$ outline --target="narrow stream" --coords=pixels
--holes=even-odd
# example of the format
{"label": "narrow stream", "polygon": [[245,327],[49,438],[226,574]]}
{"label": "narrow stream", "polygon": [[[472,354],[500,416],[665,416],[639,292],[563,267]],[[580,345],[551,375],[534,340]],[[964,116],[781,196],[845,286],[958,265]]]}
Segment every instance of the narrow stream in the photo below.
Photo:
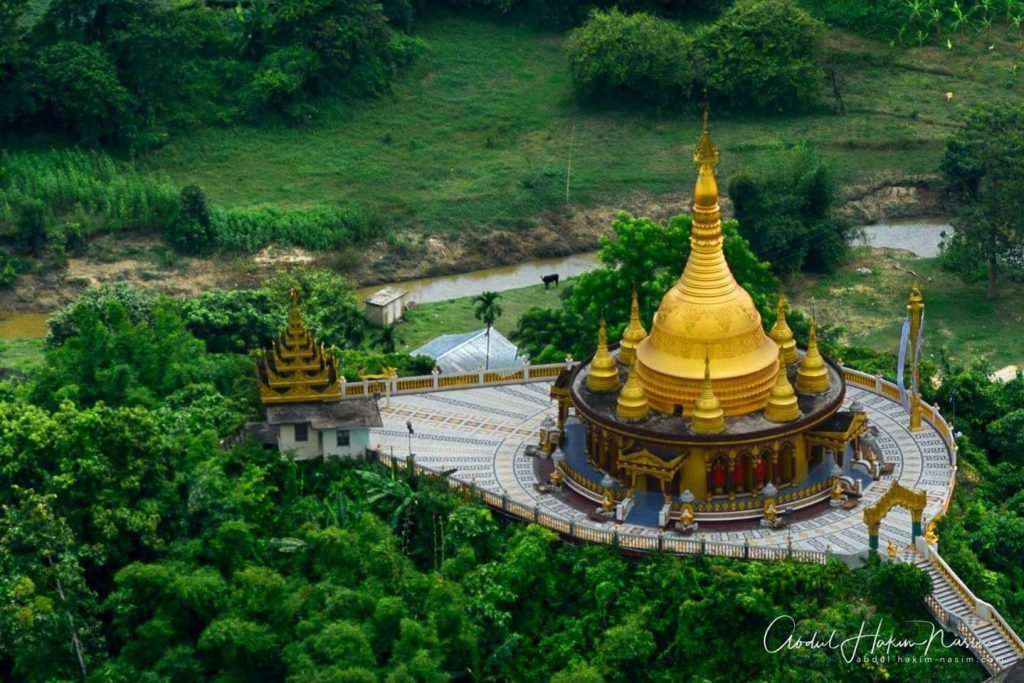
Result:
{"label": "narrow stream", "polygon": [[[395,286],[409,291],[408,301],[426,303],[476,295],[484,291],[503,291],[541,283],[542,276],[557,273],[562,280],[590,271],[598,266],[597,252],[588,252],[560,258],[538,259],[514,265],[479,270],[461,274],[423,278],[362,288],[358,290],[359,297],[364,298],[387,286]],[[917,220],[864,226],[865,240],[854,244],[909,250],[923,259],[937,256],[942,231],[951,231],[949,224],[940,220]],[[47,335],[46,313],[32,312],[0,312],[0,339],[39,338]]]}

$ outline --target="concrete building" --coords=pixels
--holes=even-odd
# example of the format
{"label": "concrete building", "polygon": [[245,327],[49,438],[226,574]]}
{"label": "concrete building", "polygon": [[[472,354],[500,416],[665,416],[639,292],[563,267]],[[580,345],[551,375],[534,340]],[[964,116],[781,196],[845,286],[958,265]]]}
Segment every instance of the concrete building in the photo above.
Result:
{"label": "concrete building", "polygon": [[405,303],[405,299],[408,293],[406,290],[393,287],[388,287],[378,291],[365,300],[367,317],[372,324],[382,327],[393,324],[402,319]]}
{"label": "concrete building", "polygon": [[369,445],[369,429],[382,427],[382,422],[376,401],[370,397],[361,397],[332,402],[272,405],[267,407],[267,425],[276,429],[278,450],[282,453],[292,452],[297,460],[334,457],[347,458],[364,456]]}

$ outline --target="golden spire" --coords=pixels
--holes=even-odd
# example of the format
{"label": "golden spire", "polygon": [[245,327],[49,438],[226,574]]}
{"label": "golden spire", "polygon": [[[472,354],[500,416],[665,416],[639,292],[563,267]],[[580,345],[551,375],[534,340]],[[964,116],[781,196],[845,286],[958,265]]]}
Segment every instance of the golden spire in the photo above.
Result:
{"label": "golden spire", "polygon": [[787,422],[797,419],[801,415],[796,394],[787,376],[787,367],[783,360],[784,349],[780,348],[780,365],[775,384],[769,397],[767,406],[764,415],[767,420],[778,423]]}
{"label": "golden spire", "polygon": [[619,379],[618,368],[614,358],[609,354],[605,321],[602,315],[599,323],[598,342],[597,350],[590,364],[587,379],[587,388],[594,392],[609,392],[619,389]]}
{"label": "golden spire", "polygon": [[817,346],[815,317],[811,315],[807,350],[798,367],[797,373],[796,388],[800,393],[809,394],[820,394],[828,391],[830,386],[827,368]]}
{"label": "golden spire", "polygon": [[618,397],[616,412],[620,418],[629,421],[637,421],[648,417],[649,405],[642,387],[637,376],[634,359],[630,366],[628,378]]}
{"label": "golden spire", "polygon": [[705,109],[703,130],[693,158],[698,168],[693,200],[689,256],[679,280],[664,296],[653,320],[650,335],[637,346],[638,374],[652,409],[665,414],[673,414],[679,405],[692,406],[702,391],[705,354],[716,360],[715,390],[722,398],[721,406],[727,415],[740,415],[762,410],[774,383],[778,364],[778,346],[765,334],[760,316],[749,294],[735,280],[723,253],[724,240],[715,170],[720,154],[712,139]]}
{"label": "golden spire", "polygon": [[796,345],[793,333],[787,322],[785,312],[785,298],[780,288],[778,293],[776,310],[777,314],[777,319],[769,334],[769,335],[781,349],[782,353],[780,357],[784,365],[790,365],[797,362],[798,358],[796,350]]}
{"label": "golden spire", "polygon": [[712,434],[724,432],[725,427],[724,412],[720,403],[713,393],[710,370],[710,358],[705,356],[705,375],[701,393],[696,402],[691,419],[691,425],[694,432],[700,434]]}
{"label": "golden spire", "polygon": [[334,352],[326,350],[322,342],[318,343],[303,323],[298,303],[298,289],[292,288],[290,292],[291,303],[285,332],[273,342],[272,348],[257,359],[257,374],[260,397],[263,404],[327,401],[339,400],[341,396],[340,378]]}
{"label": "golden spire", "polygon": [[631,367],[636,357],[636,348],[643,339],[647,336],[647,332],[642,325],[640,320],[638,298],[636,290],[634,287],[632,296],[630,323],[624,332],[620,344],[619,357],[619,361]]}

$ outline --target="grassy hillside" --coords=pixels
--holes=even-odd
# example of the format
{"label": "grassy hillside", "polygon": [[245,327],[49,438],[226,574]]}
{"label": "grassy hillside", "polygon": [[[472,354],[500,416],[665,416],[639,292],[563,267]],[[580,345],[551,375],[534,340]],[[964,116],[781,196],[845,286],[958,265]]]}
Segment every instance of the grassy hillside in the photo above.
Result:
{"label": "grassy hillside", "polygon": [[[432,46],[423,66],[399,82],[393,95],[376,101],[326,106],[320,121],[308,127],[205,128],[179,137],[144,161],[146,168],[179,184],[197,180],[215,201],[239,205],[270,203],[286,206],[307,206],[357,200],[376,206],[393,225],[442,232],[470,227],[514,228],[527,224],[539,211],[563,205],[571,149],[570,201],[585,204],[614,204],[633,192],[664,193],[687,187],[693,172],[688,158],[699,127],[695,107],[660,115],[581,107],[574,102],[560,35],[520,25],[441,14],[424,20],[416,32]],[[833,159],[843,179],[850,181],[880,172],[911,173],[934,172],[958,109],[984,101],[1018,101],[1024,98],[1013,69],[1020,47],[999,37],[969,47],[896,50],[833,29],[828,38],[848,114],[841,116],[827,112],[795,118],[737,118],[714,112],[715,135],[724,153],[720,170],[726,176],[745,166],[768,164],[778,148],[808,141]]]}

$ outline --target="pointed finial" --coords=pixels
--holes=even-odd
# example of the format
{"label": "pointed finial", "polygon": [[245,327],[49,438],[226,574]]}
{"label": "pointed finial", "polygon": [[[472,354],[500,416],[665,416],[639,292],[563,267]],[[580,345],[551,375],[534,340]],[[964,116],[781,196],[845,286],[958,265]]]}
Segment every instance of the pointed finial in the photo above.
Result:
{"label": "pointed finial", "polygon": [[694,162],[701,168],[712,168],[719,162],[719,150],[711,138],[709,122],[709,108],[706,101],[704,105],[702,131],[698,144],[694,154]]}

